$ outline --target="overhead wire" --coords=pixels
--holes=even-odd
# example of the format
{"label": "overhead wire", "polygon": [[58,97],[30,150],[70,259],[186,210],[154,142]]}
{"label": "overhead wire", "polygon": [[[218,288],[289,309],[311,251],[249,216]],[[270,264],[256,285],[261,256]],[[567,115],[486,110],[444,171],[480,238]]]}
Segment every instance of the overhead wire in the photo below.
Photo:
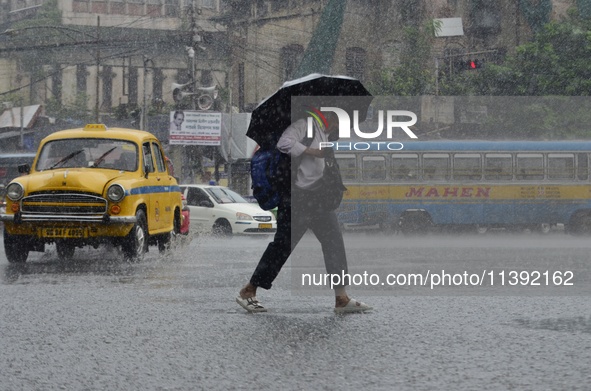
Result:
{"label": "overhead wire", "polygon": [[[274,75],[280,78],[283,70],[282,65],[275,65],[281,63],[281,55],[278,49],[280,49],[285,46],[285,40],[281,37],[291,37],[288,32],[290,31],[302,34],[311,35],[311,32],[304,30],[286,26],[276,23],[266,23],[276,29],[285,30],[285,35],[276,31],[272,33],[264,33],[257,31],[258,37],[276,48],[253,47],[247,44],[242,44],[235,41],[233,43],[238,50],[232,50],[228,55],[240,60],[250,63],[260,70]],[[96,46],[96,49],[102,50],[115,49],[134,49],[139,52],[138,46],[159,43],[169,43],[169,37],[156,41],[152,40],[140,41],[114,41],[104,42]],[[130,21],[122,22],[116,25],[106,26],[102,26],[101,29],[120,28],[142,28],[140,26],[151,23],[153,18],[148,15],[142,15]],[[78,19],[78,18],[88,20],[87,18],[73,16],[68,18],[69,20]],[[46,48],[38,48],[35,50],[55,50],[57,49],[48,47]],[[211,23],[218,32],[225,32],[225,30],[218,29],[215,23]],[[207,61],[212,69],[212,59],[208,58]],[[198,17],[198,21],[204,21],[208,19]],[[64,67],[79,65],[77,64],[69,64]],[[119,58],[128,57],[129,53],[125,56],[119,56]],[[93,27],[91,24],[86,26]],[[217,78],[214,71],[213,75]],[[0,93],[2,95],[7,93]]]}

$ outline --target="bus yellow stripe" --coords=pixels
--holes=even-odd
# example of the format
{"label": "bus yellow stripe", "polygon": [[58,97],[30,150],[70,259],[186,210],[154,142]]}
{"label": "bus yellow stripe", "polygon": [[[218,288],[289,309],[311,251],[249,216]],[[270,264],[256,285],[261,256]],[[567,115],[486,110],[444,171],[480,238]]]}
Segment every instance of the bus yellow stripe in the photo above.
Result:
{"label": "bus yellow stripe", "polygon": [[348,189],[345,193],[344,200],[385,200],[383,199],[402,201],[407,200],[417,201],[419,200],[433,202],[448,200],[480,201],[491,200],[587,200],[591,197],[591,188],[590,184],[562,185],[553,184],[543,185],[497,185],[493,184],[477,185],[392,185],[358,185],[346,184]]}

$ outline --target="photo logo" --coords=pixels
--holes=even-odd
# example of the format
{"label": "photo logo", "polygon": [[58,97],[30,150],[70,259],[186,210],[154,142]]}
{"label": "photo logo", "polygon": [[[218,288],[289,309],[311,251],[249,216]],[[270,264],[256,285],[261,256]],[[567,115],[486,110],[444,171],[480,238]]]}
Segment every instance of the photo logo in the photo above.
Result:
{"label": "photo logo", "polygon": [[[400,128],[412,139],[418,138],[409,127],[417,123],[417,115],[411,111],[401,110],[388,110],[385,115],[383,110],[378,110],[378,128],[375,132],[369,133],[362,132],[359,128],[359,110],[353,110],[353,130],[358,137],[365,139],[374,139],[380,137],[384,129],[384,116],[386,119],[386,137],[390,139],[394,128]],[[321,121],[318,117],[322,118],[326,126],[327,123],[322,111],[330,111],[336,114],[339,120],[339,138],[351,138],[351,121],[348,113],[343,109],[335,107],[321,107],[320,110],[313,108],[313,112],[307,111],[310,114],[318,121]],[[313,133],[312,126],[312,118],[308,117],[308,127],[307,131],[308,137],[312,137]],[[410,121],[396,121],[395,117],[409,117]]]}
{"label": "photo logo", "polygon": [[[393,129],[398,128],[402,129],[410,139],[414,139],[418,138],[410,127],[417,123],[417,115],[411,111],[401,110],[396,110],[378,111],[378,130],[368,133],[361,131],[359,127],[359,110],[353,110],[353,126],[351,126],[351,120],[349,115],[345,110],[335,107],[321,107],[320,110],[311,107],[312,111],[306,111],[310,116],[307,120],[307,137],[313,137],[313,122],[316,121],[319,126],[322,125],[327,129],[328,123],[322,112],[331,111],[337,115],[339,123],[339,140],[344,139],[351,138],[351,127],[356,136],[362,139],[375,139],[381,136],[384,130],[384,121],[386,124],[386,138],[391,139],[393,134]],[[349,150],[361,150],[378,149],[399,150],[403,148],[403,144],[398,142],[357,142],[355,143],[345,143]],[[324,142],[320,142],[320,149],[329,147],[330,148],[336,147],[337,151],[342,143]],[[402,121],[396,120],[401,117],[407,117],[411,119],[407,121]]]}

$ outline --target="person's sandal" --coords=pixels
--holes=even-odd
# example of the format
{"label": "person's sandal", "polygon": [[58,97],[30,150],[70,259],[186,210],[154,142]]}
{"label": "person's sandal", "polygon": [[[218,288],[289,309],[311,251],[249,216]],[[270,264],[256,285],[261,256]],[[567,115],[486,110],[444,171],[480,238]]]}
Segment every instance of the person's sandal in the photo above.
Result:
{"label": "person's sandal", "polygon": [[236,302],[247,311],[251,313],[266,312],[267,312],[267,309],[260,303],[256,297],[252,297],[243,299],[240,296],[236,298]]}
{"label": "person's sandal", "polygon": [[366,304],[361,302],[354,299],[350,299],[348,303],[345,306],[341,307],[336,307],[334,308],[334,312],[338,314],[349,313],[355,313],[360,312],[369,311],[373,309],[372,307]]}

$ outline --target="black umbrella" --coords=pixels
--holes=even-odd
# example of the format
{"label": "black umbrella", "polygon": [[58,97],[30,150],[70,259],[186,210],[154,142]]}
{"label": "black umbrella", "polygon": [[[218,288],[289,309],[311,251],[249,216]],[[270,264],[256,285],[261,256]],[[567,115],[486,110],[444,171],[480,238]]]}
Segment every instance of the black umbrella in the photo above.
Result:
{"label": "black umbrella", "polygon": [[[359,110],[359,122],[365,121],[368,108],[373,97],[366,89],[359,80],[344,76],[332,76],[317,74],[312,74],[286,83],[272,95],[263,101],[253,110],[249,126],[246,135],[255,141],[263,148],[273,147],[286,128],[294,121],[309,116],[307,112],[310,107],[318,108],[332,106],[341,108],[350,113],[354,110]],[[305,107],[292,107],[292,97],[302,97],[308,98],[297,100],[305,102]],[[349,100],[345,97],[361,97]]]}

